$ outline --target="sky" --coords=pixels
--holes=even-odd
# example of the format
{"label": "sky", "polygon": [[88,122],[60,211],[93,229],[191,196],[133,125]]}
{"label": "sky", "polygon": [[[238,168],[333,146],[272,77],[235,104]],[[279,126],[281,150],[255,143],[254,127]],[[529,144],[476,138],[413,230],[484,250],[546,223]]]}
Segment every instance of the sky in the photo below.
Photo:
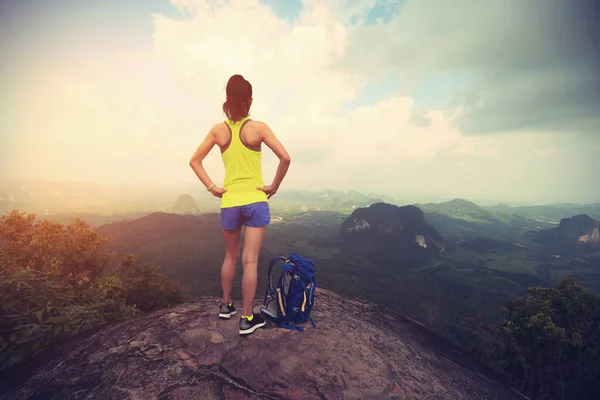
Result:
{"label": "sky", "polygon": [[[598,28],[599,7],[585,0],[454,0],[114,0],[2,0],[0,12],[0,178],[85,181],[102,184],[149,185],[198,184],[198,191],[205,189],[187,163],[212,126],[222,121],[226,82],[232,74],[241,74],[253,84],[254,100],[250,118],[266,122],[291,155],[292,163],[281,189],[354,190],[392,195],[423,195],[542,202],[600,202],[600,94]],[[225,172],[216,147],[204,162],[210,177],[221,185]],[[263,158],[264,181],[269,184],[275,173],[278,159],[265,147]]]}

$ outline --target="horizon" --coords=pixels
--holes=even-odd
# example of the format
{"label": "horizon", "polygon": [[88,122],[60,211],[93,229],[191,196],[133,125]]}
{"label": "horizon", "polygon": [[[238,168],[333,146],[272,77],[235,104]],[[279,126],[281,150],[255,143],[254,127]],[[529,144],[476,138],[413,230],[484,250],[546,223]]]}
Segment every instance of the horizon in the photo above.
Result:
{"label": "horizon", "polygon": [[[6,61],[0,68],[0,113],[0,179],[82,182],[103,186],[146,187],[156,191],[198,187],[191,195],[201,196],[205,190],[187,163],[211,126],[223,120],[224,87],[230,75],[240,73],[253,84],[254,100],[250,116],[266,122],[289,151],[293,162],[280,190],[331,191],[375,193],[395,198],[462,198],[470,201],[518,204],[599,204],[598,159],[600,152],[600,61],[594,42],[596,8],[578,1],[579,7],[558,0],[504,1],[477,7],[465,0],[443,9],[444,0],[321,0],[210,0],[106,1],[94,4],[64,0],[37,2],[9,1],[0,3],[0,49]],[[225,173],[217,149],[213,149],[204,163],[211,178],[221,185]],[[264,146],[263,175],[266,185],[274,176],[278,159]],[[244,24],[243,32],[230,28]]]}
{"label": "horizon", "polygon": [[[180,195],[190,195],[197,201],[213,201],[216,205],[220,201],[206,193],[205,188],[192,184],[151,185],[105,184],[88,181],[64,180],[42,180],[38,179],[14,180],[0,179],[0,200],[4,200],[2,195],[10,193],[6,188],[14,185],[41,184],[45,186],[60,185],[85,185],[102,190],[105,197],[109,193],[109,197],[124,193],[130,196],[152,195],[164,201],[168,198],[172,198],[173,204]],[[482,207],[489,207],[497,205],[506,205],[518,207],[537,206],[548,206],[565,204],[582,205],[600,205],[600,201],[592,202],[570,201],[518,201],[507,199],[457,196],[440,194],[412,194],[402,193],[398,194],[350,189],[346,190],[333,187],[322,189],[298,188],[281,188],[277,193],[282,194],[298,191],[307,194],[317,194],[324,191],[332,191],[347,194],[351,192],[356,192],[374,197],[381,196],[387,198],[403,205],[434,203],[442,203],[459,199],[468,201]],[[280,202],[276,194],[271,201]],[[287,200],[281,200],[281,204],[285,204]],[[192,186],[197,186],[195,191]],[[385,198],[381,200],[386,202]]]}

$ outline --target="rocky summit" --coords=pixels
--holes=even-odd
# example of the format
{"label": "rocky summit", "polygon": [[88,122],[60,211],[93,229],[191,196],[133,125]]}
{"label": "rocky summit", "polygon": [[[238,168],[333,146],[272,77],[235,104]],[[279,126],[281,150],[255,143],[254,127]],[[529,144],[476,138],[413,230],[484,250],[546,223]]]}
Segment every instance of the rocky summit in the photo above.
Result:
{"label": "rocky summit", "polygon": [[558,251],[565,251],[577,249],[586,249],[597,250],[600,246],[600,223],[586,214],[582,214],[567,218],[562,219],[557,227],[538,232],[538,241],[547,246],[549,246]]}
{"label": "rocky summit", "polygon": [[358,208],[344,221],[340,229],[341,235],[348,240],[355,241],[374,240],[378,242],[387,242],[393,244],[396,251],[404,253],[417,250],[440,251],[444,249],[443,240],[439,232],[425,220],[425,214],[417,206],[397,206],[385,203],[375,203],[368,207]]}
{"label": "rocky summit", "polygon": [[592,243],[596,244],[600,243],[600,236],[599,232],[600,226],[600,222],[596,221],[587,215],[582,214],[569,218],[562,219],[558,228],[558,236],[560,240],[566,243],[574,243],[581,244]]}
{"label": "rocky summit", "polygon": [[177,200],[173,208],[173,212],[178,213],[197,213],[200,211],[195,201],[191,195],[187,194],[182,194]]}
{"label": "rocky summit", "polygon": [[43,358],[34,359],[35,370],[16,375],[3,383],[1,399],[301,399],[452,399],[525,399],[520,394],[493,376],[491,371],[418,323],[388,310],[368,303],[344,298],[326,290],[319,290],[313,315],[318,329],[307,324],[304,332],[292,331],[270,325],[245,338],[238,335],[238,318],[220,320],[217,316],[219,298],[205,298],[110,325],[65,343]]}

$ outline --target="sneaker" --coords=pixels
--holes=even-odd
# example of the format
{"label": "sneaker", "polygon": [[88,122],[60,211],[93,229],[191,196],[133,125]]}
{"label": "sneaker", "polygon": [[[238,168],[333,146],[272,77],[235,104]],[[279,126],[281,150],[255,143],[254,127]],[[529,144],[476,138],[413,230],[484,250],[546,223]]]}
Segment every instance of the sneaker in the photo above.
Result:
{"label": "sneaker", "polygon": [[240,319],[239,328],[239,335],[247,335],[253,333],[257,329],[265,326],[266,323],[263,317],[259,314],[254,313],[251,321],[248,321],[248,319],[243,317]]}
{"label": "sneaker", "polygon": [[236,310],[234,306],[226,303],[222,303],[220,308],[219,317],[220,318],[225,319],[229,319],[234,315],[236,314]]}

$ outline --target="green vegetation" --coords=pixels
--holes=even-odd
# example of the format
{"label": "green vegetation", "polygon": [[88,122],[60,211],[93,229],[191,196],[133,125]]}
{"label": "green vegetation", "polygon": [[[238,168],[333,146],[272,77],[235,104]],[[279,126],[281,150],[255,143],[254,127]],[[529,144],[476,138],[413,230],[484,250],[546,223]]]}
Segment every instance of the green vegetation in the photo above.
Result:
{"label": "green vegetation", "polygon": [[585,205],[565,203],[563,204],[555,204],[515,207],[504,205],[498,205],[487,209],[497,214],[512,215],[517,216],[541,222],[545,222],[557,224],[561,219],[570,217],[581,214],[586,214],[596,220],[600,220],[600,204],[589,204]]}
{"label": "green vegetation", "polygon": [[[353,210],[343,203],[329,210],[322,208],[323,200],[272,203],[273,222],[269,227],[259,262],[259,285],[257,294],[261,295],[265,285],[268,262],[272,257],[296,252],[315,260],[319,285],[345,296],[360,298],[395,310],[417,320],[448,339],[511,374],[514,383],[535,398],[543,399],[549,393],[565,393],[563,398],[586,398],[586,392],[561,392],[564,388],[550,385],[547,393],[539,388],[549,379],[568,381],[571,376],[564,372],[531,372],[536,362],[529,348],[535,344],[516,336],[509,340],[500,334],[482,330],[480,326],[499,327],[497,320],[508,319],[523,332],[533,327],[525,318],[507,312],[515,298],[546,291],[531,288],[553,287],[566,275],[571,275],[591,293],[600,294],[600,251],[556,254],[554,248],[539,243],[534,239],[540,230],[555,226],[549,222],[483,208],[461,199],[439,205],[424,205],[426,219],[444,236],[445,251],[437,255],[410,256],[399,251],[395,244],[373,241],[345,242],[339,233],[341,225]],[[3,219],[1,261],[3,277],[2,292],[31,299],[25,317],[9,326],[6,316],[15,312],[2,311],[1,338],[16,352],[31,354],[35,349],[24,349],[11,334],[32,330],[34,325],[41,325],[36,316],[51,301],[52,313],[42,311],[42,322],[58,314],[66,327],[57,331],[62,334],[133,315],[137,312],[159,308],[181,301],[179,282],[194,296],[220,296],[220,273],[224,249],[218,214],[188,215],[153,213],[134,220],[107,223],[93,230],[80,220],[66,227],[47,221],[33,222],[32,217],[12,213]],[[545,316],[544,326],[559,331],[565,327],[553,308],[562,300],[555,295],[543,311],[557,328],[552,327]],[[586,363],[598,354],[588,345],[578,353]],[[583,376],[594,371],[584,366],[575,382],[584,387]],[[562,350],[561,360],[569,363],[572,343]],[[473,316],[479,325],[476,335],[465,319]],[[33,288],[29,292],[15,289],[24,281]],[[48,325],[32,332],[49,332],[59,328]],[[23,300],[2,297],[2,306]],[[234,289],[234,298],[240,298],[239,278]],[[505,348],[502,357],[488,350]],[[157,267],[145,267],[142,262],[163,267],[161,275]],[[104,253],[107,247],[116,254],[111,258]],[[71,305],[84,306],[75,315]],[[593,294],[584,294],[585,299],[594,299]],[[37,345],[36,349],[46,345],[54,339]],[[587,315],[582,319],[592,323],[591,317]],[[516,344],[507,351],[506,343]],[[4,344],[2,354],[9,354]],[[139,260],[128,253],[140,255]]]}
{"label": "green vegetation", "polygon": [[[505,225],[476,224],[445,216],[447,229],[441,229],[447,249],[436,257],[410,259],[399,253],[393,244],[383,247],[376,243],[364,243],[345,247],[339,235],[340,225],[350,215],[339,212],[310,210],[302,212],[273,211],[275,222],[270,225],[259,261],[259,296],[264,288],[269,258],[295,251],[313,259],[318,267],[319,285],[350,297],[357,297],[384,305],[420,321],[455,343],[467,346],[471,337],[461,322],[466,316],[482,313],[488,322],[497,317],[503,302],[524,294],[533,285],[551,286],[566,274],[572,274],[593,292],[600,293],[600,274],[593,269],[592,255],[555,258],[550,251],[539,246],[524,234],[524,228]],[[99,234],[110,238],[112,247],[120,256],[129,251],[139,255],[146,261],[162,266],[169,277],[184,284],[196,296],[219,296],[221,291],[219,279],[224,247],[222,238],[217,214],[189,215],[155,213],[133,221],[112,223],[98,228]],[[473,229],[463,234],[448,234],[467,224]],[[240,296],[239,278],[233,292]],[[494,229],[502,231],[502,235],[496,235]]]}
{"label": "green vegetation", "polygon": [[22,362],[38,351],[60,340],[99,325],[133,316],[142,311],[148,311],[177,304],[185,299],[185,292],[178,284],[171,282],[152,265],[145,266],[131,255],[127,255],[113,273],[106,275],[103,271],[111,259],[111,254],[104,249],[105,240],[82,220],[76,220],[67,226],[45,220],[36,222],[33,214],[26,215],[13,211],[0,219],[0,370]]}
{"label": "green vegetation", "polygon": [[473,328],[473,339],[472,350],[484,360],[502,369],[509,375],[514,386],[534,400],[567,399],[596,399],[600,389],[600,363],[600,297],[589,293],[577,283],[574,278],[567,276],[558,283],[555,288],[537,287],[529,287],[527,295],[507,303],[502,309],[502,318],[497,322],[490,324],[483,323],[478,319],[467,319],[464,323]]}

